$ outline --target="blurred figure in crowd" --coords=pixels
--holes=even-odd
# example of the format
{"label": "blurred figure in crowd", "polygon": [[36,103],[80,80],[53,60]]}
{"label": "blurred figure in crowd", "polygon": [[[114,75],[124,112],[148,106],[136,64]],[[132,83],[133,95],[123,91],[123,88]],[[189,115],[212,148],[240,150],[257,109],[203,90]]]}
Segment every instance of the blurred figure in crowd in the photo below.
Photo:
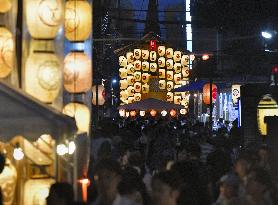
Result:
{"label": "blurred figure in crowd", "polygon": [[58,182],[51,185],[49,195],[47,198],[47,205],[73,205],[74,199],[74,194],[72,185],[68,183],[62,182]]}

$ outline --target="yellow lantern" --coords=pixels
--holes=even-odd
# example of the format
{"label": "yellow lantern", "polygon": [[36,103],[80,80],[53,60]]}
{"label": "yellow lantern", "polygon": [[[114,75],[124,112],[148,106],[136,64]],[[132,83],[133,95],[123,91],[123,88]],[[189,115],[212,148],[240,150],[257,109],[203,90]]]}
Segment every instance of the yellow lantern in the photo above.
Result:
{"label": "yellow lantern", "polygon": [[158,48],[158,52],[159,56],[164,56],[165,54],[165,50],[166,50],[165,46],[159,46]]}
{"label": "yellow lantern", "polygon": [[127,88],[128,94],[129,97],[134,96],[135,92],[135,90],[133,86],[130,86]]}
{"label": "yellow lantern", "polygon": [[12,1],[10,0],[0,0],[0,13],[5,13],[9,11],[11,9],[12,5]]}
{"label": "yellow lantern", "polygon": [[11,72],[13,68],[14,64],[13,60],[14,50],[14,43],[12,33],[7,29],[3,27],[0,27],[0,78],[4,78],[8,76]]}
{"label": "yellow lantern", "polygon": [[134,49],[134,55],[135,59],[140,59],[141,57],[141,49]]}
{"label": "yellow lantern", "polygon": [[170,69],[168,70],[173,69],[173,64],[174,64],[172,59],[169,59],[166,61],[166,65],[167,69]]}
{"label": "yellow lantern", "polygon": [[142,82],[144,83],[148,83],[150,78],[150,74],[146,73],[142,73]]}
{"label": "yellow lantern", "polygon": [[176,110],[172,109],[170,112],[170,115],[173,117],[175,117],[177,113]]}
{"label": "yellow lantern", "polygon": [[141,72],[135,72],[134,74],[134,78],[136,82],[141,81]]}
{"label": "yellow lantern", "polygon": [[172,90],[174,86],[172,81],[168,81],[167,84],[167,91],[171,91]]}
{"label": "yellow lantern", "polygon": [[119,64],[120,66],[125,68],[127,65],[127,58],[126,60],[125,56],[120,56],[119,59]]}
{"label": "yellow lantern", "polygon": [[257,109],[257,118],[258,128],[262,136],[265,137],[267,134],[267,125],[264,120],[265,117],[268,116],[278,116],[278,105],[276,101],[270,96],[272,95],[265,95],[259,102]]}
{"label": "yellow lantern", "polygon": [[150,115],[153,117],[155,117],[157,113],[157,111],[152,109],[150,112]]}
{"label": "yellow lantern", "polygon": [[171,81],[172,79],[173,81],[173,71],[167,71],[167,80]]}
{"label": "yellow lantern", "polygon": [[47,103],[51,103],[55,100],[58,95],[60,91],[61,85],[61,76],[62,74],[60,61],[54,53],[48,53],[34,52],[27,58],[25,68],[25,91],[34,97],[35,97],[41,101]]}
{"label": "yellow lantern", "polygon": [[65,37],[70,41],[84,41],[89,38],[90,34],[92,30],[92,9],[88,1],[78,0],[70,0],[66,2],[65,9],[65,20],[64,24],[65,28]]}
{"label": "yellow lantern", "polygon": [[128,85],[134,85],[135,81],[135,77],[133,76],[127,76],[127,79]]}
{"label": "yellow lantern", "polygon": [[135,117],[136,115],[136,111],[132,110],[134,111],[130,111],[130,115],[131,117]]}
{"label": "yellow lantern", "polygon": [[127,65],[127,74],[129,75],[133,75],[135,71],[134,65],[130,63],[130,64]]}
{"label": "yellow lantern", "polygon": [[92,84],[92,76],[91,61],[87,55],[85,53],[81,52],[71,52],[65,57],[64,62],[64,86],[67,91],[71,93],[80,93],[88,91],[91,88]]}
{"label": "yellow lantern", "polygon": [[123,78],[121,79],[126,78],[127,78],[127,69],[123,68],[120,68],[119,71],[120,78]]}
{"label": "yellow lantern", "polygon": [[137,101],[141,101],[141,93],[135,93],[134,96],[134,100]]}
{"label": "yellow lantern", "polygon": [[174,96],[174,104],[179,104],[177,105],[181,104],[181,96]]}
{"label": "yellow lantern", "polygon": [[[103,105],[105,102],[105,89],[103,85],[94,85],[92,89],[92,103],[95,105]],[[97,101],[97,95],[98,97],[98,104]],[[98,88],[98,92],[96,92],[97,90]]]}
{"label": "yellow lantern", "polygon": [[167,97],[166,97],[168,102],[172,102],[174,99],[174,94],[171,92],[167,92]]}
{"label": "yellow lantern", "polygon": [[128,95],[129,94],[127,90],[124,90],[120,92],[120,100],[124,102],[126,99],[127,101]]}
{"label": "yellow lantern", "polygon": [[166,57],[169,58],[173,58],[173,48],[167,48],[166,51]]}
{"label": "yellow lantern", "polygon": [[180,73],[182,69],[181,64],[179,63],[175,63],[174,65],[174,69],[176,73]]}
{"label": "yellow lantern", "polygon": [[165,58],[164,57],[160,57],[158,60],[158,66],[161,67],[165,67]]}
{"label": "yellow lantern", "polygon": [[126,55],[127,61],[129,63],[133,63],[134,61],[134,56],[132,52],[128,52]]}
{"label": "yellow lantern", "polygon": [[120,89],[124,90],[125,89],[128,87],[128,81],[126,80],[120,80]]}
{"label": "yellow lantern", "polygon": [[141,61],[140,60],[136,60],[134,63],[135,70],[140,71],[141,69]]}
{"label": "yellow lantern", "polygon": [[186,108],[190,107],[189,106],[189,99],[183,98],[181,101],[181,105],[182,105]]}
{"label": "yellow lantern", "polygon": [[32,37],[36,39],[54,39],[56,36],[62,22],[63,10],[63,1],[61,0],[45,0],[41,1],[35,0],[29,0],[24,2],[26,2],[26,21],[29,32]]}
{"label": "yellow lantern", "polygon": [[149,85],[147,84],[143,84],[142,87],[142,93],[145,94],[149,93]]}
{"label": "yellow lantern", "polygon": [[161,114],[164,118],[167,114],[167,111],[166,110],[162,110],[164,111],[161,111]]}
{"label": "yellow lantern", "polygon": [[166,89],[166,81],[164,80],[159,80],[159,88],[163,90]]}
{"label": "yellow lantern", "polygon": [[142,63],[142,71],[147,72],[149,71],[149,62],[145,61],[143,62]]}
{"label": "yellow lantern", "polygon": [[140,82],[136,82],[134,85],[135,92],[139,93],[140,91],[141,93],[141,83]]}
{"label": "yellow lantern", "polygon": [[134,97],[128,97],[128,104],[133,103],[134,103],[135,100]]}
{"label": "yellow lantern", "polygon": [[140,111],[140,116],[143,116],[141,117],[145,116],[145,111]]}
{"label": "yellow lantern", "polygon": [[142,59],[147,60],[148,60],[149,56],[149,51],[147,50],[142,50]]}
{"label": "yellow lantern", "polygon": [[88,107],[86,105],[78,103],[68,103],[63,109],[63,114],[64,114],[75,119],[77,128],[79,129],[77,130],[81,132],[85,132],[89,133],[90,123],[90,111]]}
{"label": "yellow lantern", "polygon": [[159,69],[159,78],[164,79],[165,77],[165,69]]}
{"label": "yellow lantern", "polygon": [[152,62],[156,61],[157,57],[157,55],[155,51],[151,51],[150,54],[150,61],[154,61]]}
{"label": "yellow lantern", "polygon": [[150,71],[152,72],[156,72],[157,70],[157,64],[155,63],[150,63]]}
{"label": "yellow lantern", "polygon": [[177,74],[175,74],[174,77],[175,84],[180,84],[181,82],[181,73]]}
{"label": "yellow lantern", "polygon": [[125,111],[126,110],[122,109],[120,111],[119,109],[119,114],[121,117],[125,117]]}
{"label": "yellow lantern", "polygon": [[125,116],[128,117],[129,117],[130,112],[129,114],[129,112],[125,112]]}
{"label": "yellow lantern", "polygon": [[189,77],[189,68],[188,67],[184,67],[183,66],[182,71],[183,78],[185,78]]}
{"label": "yellow lantern", "polygon": [[[210,103],[210,83],[206,83],[203,88],[203,100],[205,104],[209,105]],[[217,95],[217,86],[214,84],[212,84],[212,103],[215,103]]]}
{"label": "yellow lantern", "polygon": [[189,62],[189,56],[187,55],[183,55],[181,59],[181,64],[184,66],[188,66]]}
{"label": "yellow lantern", "polygon": [[174,53],[174,57],[173,57],[175,62],[177,62],[181,61],[181,57],[182,57],[181,51],[175,51]]}

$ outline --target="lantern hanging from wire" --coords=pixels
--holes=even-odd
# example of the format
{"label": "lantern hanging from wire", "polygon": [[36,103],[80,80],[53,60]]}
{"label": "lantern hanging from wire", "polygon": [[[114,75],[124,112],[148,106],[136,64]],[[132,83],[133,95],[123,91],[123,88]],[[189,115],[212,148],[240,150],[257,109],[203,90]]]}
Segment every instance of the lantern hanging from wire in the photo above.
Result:
{"label": "lantern hanging from wire", "polygon": [[152,109],[150,112],[150,115],[153,117],[155,117],[157,113],[157,111]]}
{"label": "lantern hanging from wire", "polygon": [[86,92],[91,89],[92,81],[92,76],[91,61],[87,55],[85,53],[81,52],[71,52],[65,57],[64,64],[64,86],[67,91],[71,93],[79,93]]}
{"label": "lantern hanging from wire", "polygon": [[149,71],[149,62],[145,61],[143,61],[142,64],[142,71],[147,72]]}
{"label": "lantern hanging from wire", "polygon": [[[203,102],[208,105],[210,104],[210,83],[206,83],[203,87]],[[215,103],[217,95],[217,86],[214,84],[212,84],[212,103]]]}
{"label": "lantern hanging from wire", "polygon": [[140,116],[143,117],[145,116],[145,111],[140,111]]}
{"label": "lantern hanging from wire", "polygon": [[9,11],[12,7],[12,0],[0,0],[0,13],[5,13]]}
{"label": "lantern hanging from wire", "polygon": [[65,37],[70,41],[84,41],[89,38],[90,34],[92,30],[92,9],[88,1],[84,0],[70,0],[66,2],[65,9],[65,22],[64,20],[65,28]]}
{"label": "lantern hanging from wire", "polygon": [[165,46],[158,46],[158,52],[159,56],[164,56],[165,54],[165,50],[166,50]]}
{"label": "lantern hanging from wire", "polygon": [[140,59],[141,57],[141,49],[134,49],[134,55],[135,59]]}
{"label": "lantern hanging from wire", "polygon": [[173,52],[174,54],[173,49],[174,48],[167,48],[166,51],[166,57],[168,58],[172,58],[173,56]]}
{"label": "lantern hanging from wire", "polygon": [[131,117],[135,117],[136,115],[136,111],[132,110],[131,112],[130,110],[130,115]]}
{"label": "lantern hanging from wire", "polygon": [[126,110],[122,109],[120,111],[119,109],[119,114],[121,117],[125,117],[125,111]]}
{"label": "lantern hanging from wire", "polygon": [[172,109],[170,112],[171,117],[175,117],[177,113],[176,110]]}
{"label": "lantern hanging from wire", "polygon": [[148,60],[149,56],[149,51],[147,50],[142,50],[142,54],[140,55],[142,55],[142,59],[147,60]]}
{"label": "lantern hanging from wire", "polygon": [[105,89],[103,85],[94,85],[92,89],[92,103],[95,105],[103,105],[105,102]]}
{"label": "lantern hanging from wire", "polygon": [[164,118],[167,114],[167,111],[166,110],[162,110],[164,111],[161,111],[161,114]]}

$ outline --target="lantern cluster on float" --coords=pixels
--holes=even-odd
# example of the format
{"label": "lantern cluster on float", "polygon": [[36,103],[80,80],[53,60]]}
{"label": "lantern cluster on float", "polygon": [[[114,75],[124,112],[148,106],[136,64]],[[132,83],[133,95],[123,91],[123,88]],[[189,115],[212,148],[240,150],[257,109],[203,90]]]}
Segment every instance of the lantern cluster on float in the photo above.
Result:
{"label": "lantern cluster on float", "polygon": [[143,95],[147,95],[150,91],[150,79],[154,77],[158,78],[158,86],[160,91],[165,91],[167,95],[164,100],[177,104],[181,104],[185,106],[188,102],[187,93],[173,93],[172,90],[188,83],[189,77],[189,63],[190,57],[189,55],[185,55],[180,51],[176,51],[172,48],[168,48],[163,45],[159,45],[156,49],[156,41],[150,40],[150,47],[141,49],[137,48],[124,54],[126,55],[119,56],[119,63],[120,69],[119,68],[120,83],[120,96],[121,104],[127,104],[136,101],[140,101]]}

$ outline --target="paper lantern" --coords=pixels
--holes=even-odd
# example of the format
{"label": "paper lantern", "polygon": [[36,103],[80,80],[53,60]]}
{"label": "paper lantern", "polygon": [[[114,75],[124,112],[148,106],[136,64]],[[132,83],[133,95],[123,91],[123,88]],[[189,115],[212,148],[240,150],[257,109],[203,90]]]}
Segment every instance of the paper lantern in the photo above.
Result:
{"label": "paper lantern", "polygon": [[150,40],[149,43],[149,49],[152,50],[152,51],[157,49],[157,41],[155,40]]}
{"label": "paper lantern", "polygon": [[167,92],[167,96],[166,94],[167,97],[166,98],[168,102],[172,102],[174,99],[174,94],[171,92]]}
{"label": "paper lantern", "polygon": [[139,92],[137,93],[141,92],[141,83],[140,82],[136,82],[134,85],[135,92]]}
{"label": "paper lantern", "polygon": [[128,95],[129,97],[134,96],[135,90],[133,86],[129,86],[127,89]]}
{"label": "paper lantern", "polygon": [[34,97],[45,103],[51,103],[55,100],[59,93],[61,88],[61,79],[62,71],[60,62],[56,55],[52,53],[43,53],[39,52],[37,53],[33,53],[27,58],[25,68],[25,91]]}
{"label": "paper lantern", "polygon": [[147,60],[149,59],[149,51],[147,50],[142,50],[142,59]]}
{"label": "paper lantern", "polygon": [[127,78],[127,69],[123,68],[120,68],[119,70],[119,74],[120,78],[123,78],[121,79],[126,78]]}
{"label": "paper lantern", "polygon": [[129,117],[129,112],[125,112],[125,116],[128,117]]}
{"label": "paper lantern", "polygon": [[174,104],[179,104],[177,105],[181,104],[181,96],[174,96]]}
{"label": "paper lantern", "polygon": [[126,56],[128,63],[133,63],[134,61],[134,56],[132,52],[128,52],[126,55]]}
{"label": "paper lantern", "polygon": [[90,59],[85,53],[81,52],[71,52],[65,57],[64,62],[64,87],[68,92],[73,93],[79,93],[86,92],[91,89],[92,83],[92,74],[91,61]]}
{"label": "paper lantern", "polygon": [[135,93],[134,96],[134,100],[137,101],[141,101],[141,93]]}
{"label": "paper lantern", "polygon": [[164,57],[160,57],[158,60],[158,66],[161,67],[165,67],[165,58]]}
{"label": "paper lantern", "polygon": [[136,71],[140,71],[141,69],[141,61],[140,60],[136,60],[134,63],[134,67]]}
{"label": "paper lantern", "polygon": [[132,110],[134,111],[130,111],[130,115],[131,117],[135,117],[136,115],[136,111]]}
{"label": "paper lantern", "polygon": [[144,83],[148,83],[150,78],[150,74],[146,73],[143,73],[141,79],[142,77],[142,82]]}
{"label": "paper lantern", "polygon": [[166,81],[164,80],[159,80],[159,89],[163,89],[162,90],[166,89]]}
{"label": "paper lantern", "polygon": [[157,64],[155,63],[150,63],[150,71],[152,72],[156,72],[157,70]]}
{"label": "paper lantern", "polygon": [[187,67],[182,67],[182,74],[183,78],[185,78],[189,77],[189,68]]}
{"label": "paper lantern", "polygon": [[175,74],[174,77],[175,84],[180,84],[181,82],[181,74],[179,73],[180,74]]}
{"label": "paper lantern", "polygon": [[[209,105],[210,103],[210,83],[206,83],[203,87],[203,100],[205,104]],[[217,95],[217,86],[214,84],[212,84],[212,103],[215,103]]]}
{"label": "paper lantern", "polygon": [[167,71],[167,80],[171,81],[172,79],[173,81],[173,71]]}
{"label": "paper lantern", "polygon": [[120,100],[124,102],[126,100],[127,100],[129,94],[127,90],[122,90],[120,93]]}
{"label": "paper lantern", "polygon": [[25,5],[26,7],[26,21],[29,32],[32,37],[36,39],[53,39],[55,38],[62,23],[63,11],[63,1],[61,0],[40,0],[42,1],[34,0],[27,0]]}
{"label": "paper lantern", "polygon": [[126,60],[125,56],[120,56],[119,59],[119,64],[120,66],[125,68],[127,65],[127,58]]}
{"label": "paper lantern", "polygon": [[188,82],[187,80],[183,78],[185,80],[181,80],[181,85],[185,85],[189,84],[189,80]]}
{"label": "paper lantern", "polygon": [[167,84],[167,91],[171,91],[172,90],[174,86],[172,81],[168,81]]}
{"label": "paper lantern", "polygon": [[189,99],[185,99],[185,98],[181,100],[181,105],[182,105],[186,108],[190,107],[189,106]]}
{"label": "paper lantern", "polygon": [[89,38],[90,34],[92,30],[92,9],[88,1],[76,0],[68,0],[70,1],[66,1],[65,8],[65,19],[64,23],[65,31],[65,37],[70,41],[84,41]]}
{"label": "paper lantern", "polygon": [[140,59],[141,57],[141,49],[134,49],[134,58],[136,59]]}
{"label": "paper lantern", "polygon": [[120,111],[119,109],[119,114],[121,117],[125,117],[125,111],[126,110],[122,109]]}
{"label": "paper lantern", "polygon": [[156,116],[157,112],[156,110],[151,110],[150,113],[151,116],[154,117]]}
{"label": "paper lantern", "polygon": [[177,113],[176,110],[172,109],[170,112],[170,115],[173,117],[175,117]]}
{"label": "paper lantern", "polygon": [[141,81],[141,72],[135,72],[134,74],[134,78],[136,82]]}
{"label": "paper lantern", "polygon": [[8,76],[11,72],[14,66],[14,43],[12,33],[7,29],[3,27],[0,27],[0,78],[4,78]]}
{"label": "paper lantern", "polygon": [[182,71],[182,67],[180,63],[175,63],[174,65],[174,69],[176,73],[180,73]]}
{"label": "paper lantern", "polygon": [[167,111],[166,110],[162,110],[164,111],[161,111],[161,114],[164,118],[167,114]]}
{"label": "paper lantern", "polygon": [[165,69],[159,69],[159,78],[160,78],[164,79],[165,77]]}
{"label": "paper lantern", "polygon": [[165,50],[166,50],[165,46],[159,46],[158,48],[158,52],[159,56],[164,56],[165,54]]}
{"label": "paper lantern", "polygon": [[[105,102],[105,89],[103,85],[94,85],[92,89],[92,103],[95,105],[103,105]],[[97,95],[98,97],[98,104],[97,101]],[[98,91],[98,92],[95,91],[99,90]]]}
{"label": "paper lantern", "polygon": [[132,103],[136,102],[135,101],[134,97],[128,97],[128,104]]}
{"label": "paper lantern", "polygon": [[135,71],[134,65],[130,63],[130,64],[127,65],[127,74],[129,75],[133,75]]}
{"label": "paper lantern", "polygon": [[204,54],[203,56],[202,54],[202,60],[206,61],[207,60],[210,58],[208,54]]}
{"label": "paper lantern", "polygon": [[134,85],[135,81],[135,77],[133,76],[127,76],[127,79],[128,85]]}
{"label": "paper lantern", "polygon": [[173,64],[174,64],[172,59],[169,59],[166,61],[166,65],[167,69],[170,69],[168,70],[173,69]]}
{"label": "paper lantern", "polygon": [[46,201],[46,199],[49,194],[50,187],[55,181],[54,179],[46,178],[42,178],[40,179],[30,179],[25,182],[24,189],[24,200],[23,198],[24,203],[22,204],[27,204],[31,205],[40,204],[44,205]]}
{"label": "paper lantern", "polygon": [[145,111],[140,111],[140,116],[143,116],[141,117],[145,116]]}
{"label": "paper lantern", "polygon": [[174,54],[173,58],[175,62],[177,62],[181,61],[181,57],[182,57],[181,51],[175,51]]}
{"label": "paper lantern", "polygon": [[88,107],[86,105],[78,103],[68,103],[63,109],[63,114],[64,114],[75,119],[77,128],[79,132],[85,132],[89,133],[90,125],[90,111]]}
{"label": "paper lantern", "polygon": [[173,48],[167,48],[166,51],[166,57],[169,58],[173,58]]}
{"label": "paper lantern", "polygon": [[189,62],[189,56],[187,55],[183,55],[181,59],[181,64],[184,66],[188,66]]}
{"label": "paper lantern", "polygon": [[128,81],[126,80],[120,80],[120,89],[122,89],[122,90],[127,88],[128,86]]}
{"label": "paper lantern", "polygon": [[150,54],[150,61],[154,61],[152,62],[156,61],[157,57],[157,55],[155,51],[151,51]]}
{"label": "paper lantern", "polygon": [[189,57],[191,61],[194,61],[195,59],[195,55],[193,54],[192,53]]}
{"label": "paper lantern", "polygon": [[187,110],[185,109],[181,109],[180,112],[180,114],[185,115],[187,114]]}
{"label": "paper lantern", "polygon": [[5,13],[9,11],[11,9],[12,5],[12,0],[0,0],[0,13]]}
{"label": "paper lantern", "polygon": [[142,61],[142,71],[147,72],[149,71],[149,62],[144,61],[143,63]]}
{"label": "paper lantern", "polygon": [[278,116],[278,107],[277,102],[270,96],[272,95],[265,95],[259,102],[257,109],[257,118],[258,128],[262,136],[265,137],[267,134],[267,125],[264,120],[265,117],[268,116]]}
{"label": "paper lantern", "polygon": [[232,101],[235,106],[238,102],[238,98],[240,97],[240,86],[242,85],[232,85]]}
{"label": "paper lantern", "polygon": [[145,94],[149,93],[149,85],[147,84],[143,84],[142,87],[142,93]]}

